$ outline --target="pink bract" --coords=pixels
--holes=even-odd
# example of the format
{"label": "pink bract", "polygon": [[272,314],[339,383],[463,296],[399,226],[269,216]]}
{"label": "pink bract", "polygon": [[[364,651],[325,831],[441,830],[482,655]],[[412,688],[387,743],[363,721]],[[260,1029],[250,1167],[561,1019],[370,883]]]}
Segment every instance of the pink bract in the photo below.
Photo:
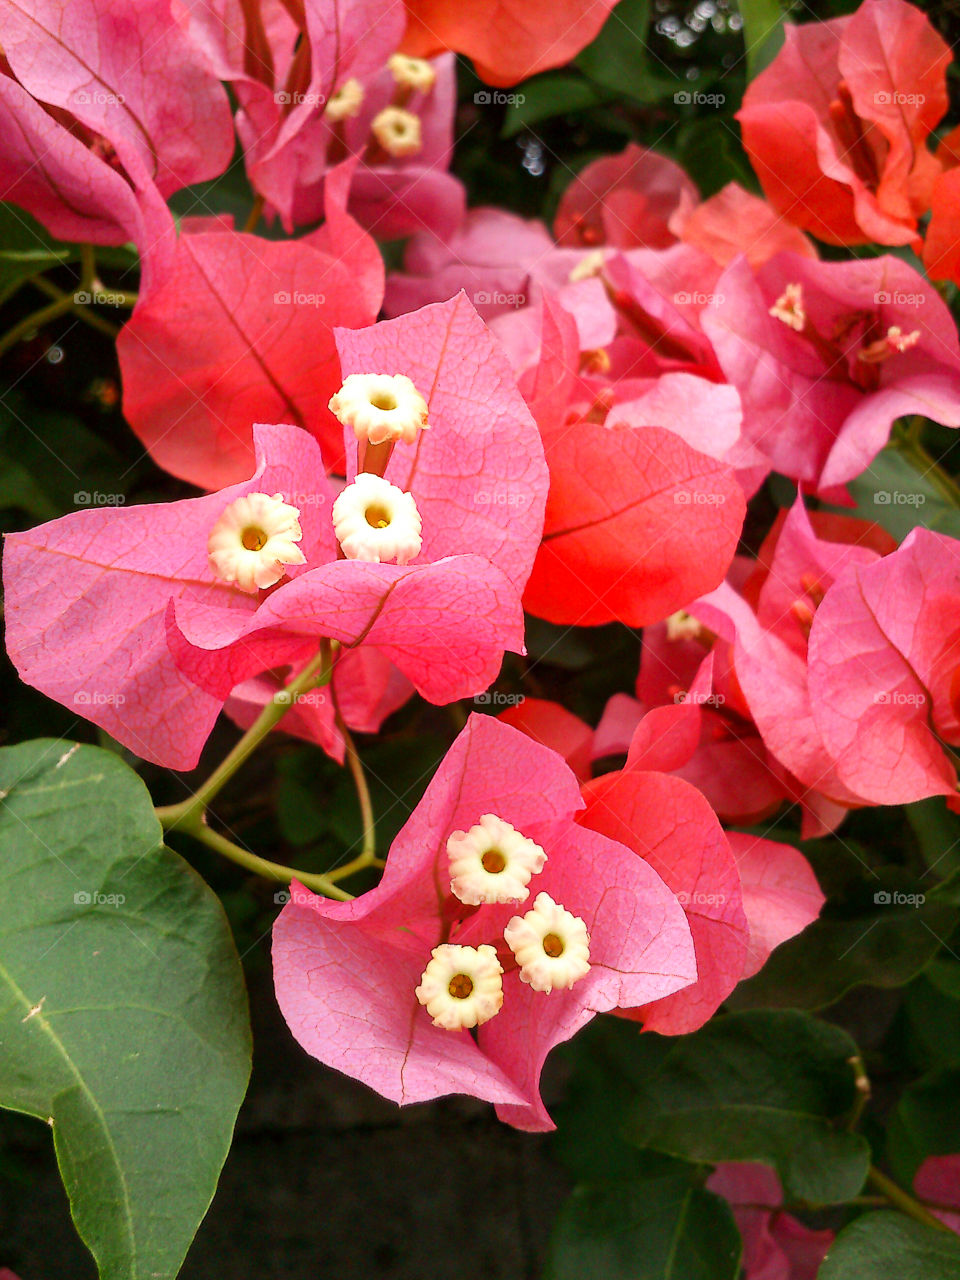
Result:
{"label": "pink bract", "polygon": [[[236,687],[273,668],[300,667],[315,652],[320,637],[375,646],[428,700],[443,702],[480,692],[494,679],[505,647],[522,650],[523,628],[519,598],[540,537],[547,475],[536,428],[488,331],[463,298],[365,331],[340,335],[344,371],[404,372],[426,391],[432,424],[415,445],[398,444],[386,475],[414,495],[424,524],[422,553],[407,567],[339,559],[329,512],[334,495],[315,442],[296,427],[258,427],[258,467],[253,479],[206,497],[147,507],[83,511],[8,539],[5,561],[9,650],[25,680],[97,722],[143,757],[178,768],[192,768],[220,708]],[[280,493],[300,510],[306,566],[292,569],[282,584],[254,597],[216,580],[207,562],[207,536],[226,505],[250,491]],[[354,699],[355,722],[375,717],[386,691],[376,680]],[[257,701],[257,692],[247,689],[236,696]],[[511,494],[514,502],[497,501],[495,494]]]}
{"label": "pink bract", "polygon": [[[554,1127],[538,1093],[541,1068],[550,1048],[569,1038],[599,1011],[648,1003],[687,985],[694,977],[693,951],[682,911],[660,878],[628,849],[573,822],[581,803],[576,780],[558,755],[492,718],[473,715],[444,758],[423,798],[392,845],[381,884],[352,903],[333,903],[297,887],[274,926],[274,971],[279,1004],[294,1035],[309,1053],[402,1105],[461,1092],[495,1103],[500,1118],[525,1130],[542,1130]],[[483,813],[495,813],[546,849],[547,864],[530,889],[546,892],[588,924],[591,970],[570,989],[544,994],[522,983],[501,940],[504,999],[502,1010],[471,1035],[437,1028],[413,994],[433,948],[443,941],[473,946],[496,943],[516,904],[466,907],[450,895],[446,840],[453,830],[470,828]],[[679,822],[661,834],[666,849],[685,838]]]}
{"label": "pink bract", "polygon": [[782,1210],[783,1196],[778,1177],[773,1170],[762,1164],[746,1162],[719,1164],[706,1182],[707,1188],[730,1202],[744,1245],[743,1263],[745,1280],[815,1280],[821,1264],[835,1237],[832,1230],[815,1231]]}
{"label": "pink bract", "polygon": [[809,671],[813,717],[843,783],[875,803],[907,803],[931,795],[956,795],[957,772],[943,744],[960,744],[960,541],[916,527],[896,552],[875,563],[867,563],[831,587],[816,614],[810,636]]}

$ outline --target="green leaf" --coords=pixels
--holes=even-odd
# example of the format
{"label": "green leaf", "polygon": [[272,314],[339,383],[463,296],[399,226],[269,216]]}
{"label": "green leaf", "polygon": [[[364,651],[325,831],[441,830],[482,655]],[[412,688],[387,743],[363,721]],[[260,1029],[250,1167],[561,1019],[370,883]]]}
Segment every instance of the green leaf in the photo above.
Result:
{"label": "green leaf", "polygon": [[597,37],[576,59],[576,65],[596,84],[621,97],[629,97],[644,103],[652,103],[689,86],[680,76],[673,74],[667,66],[652,59],[647,43],[652,11],[651,0],[620,0]]}
{"label": "green leaf", "polygon": [[784,14],[778,0],[738,0],[743,23],[748,76],[751,80],[773,61],[784,42]]}
{"label": "green leaf", "polygon": [[895,1176],[905,1187],[911,1187],[917,1170],[928,1156],[952,1154],[960,1150],[960,1066],[956,1065],[928,1073],[905,1088],[888,1127],[888,1157]]}
{"label": "green leaf", "polygon": [[[932,479],[917,468],[910,459],[894,445],[889,445],[877,456],[864,473],[851,482],[848,487],[862,517],[879,523],[900,541],[918,524],[954,537],[960,537],[960,510],[945,498]],[[848,513],[849,508],[833,508]]]}
{"label": "green leaf", "polygon": [[741,1241],[729,1204],[694,1183],[690,1167],[674,1161],[662,1161],[659,1171],[652,1169],[646,1178],[577,1187],[563,1208],[554,1229],[543,1280],[736,1280],[740,1267]]}
{"label": "green leaf", "polygon": [[521,92],[514,95],[515,101],[508,106],[501,134],[505,138],[510,138],[526,128],[547,119],[585,110],[601,102],[604,96],[591,84],[580,75],[562,73],[549,73],[524,82]]}
{"label": "green leaf", "polygon": [[776,1167],[786,1198],[819,1203],[840,1202],[857,1194],[865,1181],[870,1153],[865,1139],[835,1126],[847,1116],[855,1101],[854,1073],[849,1061],[858,1053],[855,1043],[842,1029],[797,1012],[757,1012],[728,1015],[673,1043],[665,1056],[660,1056],[631,1109],[627,1135],[640,1145],[696,1162],[761,1161]]}
{"label": "green leaf", "polygon": [[0,914],[0,1105],[48,1120],[76,1227],[97,1260],[102,1280],[153,1280],[175,1276],[215,1190],[249,1074],[250,1036],[242,973],[219,901],[185,862],[162,845],[160,828],[142,780],[115,755],[99,748],[40,739],[0,751],[0,841],[4,849],[4,889]]}
{"label": "green leaf", "polygon": [[862,1215],[839,1233],[818,1273],[818,1280],[956,1280],[960,1273],[960,1240],[950,1231],[939,1231],[894,1211],[880,1211]]}

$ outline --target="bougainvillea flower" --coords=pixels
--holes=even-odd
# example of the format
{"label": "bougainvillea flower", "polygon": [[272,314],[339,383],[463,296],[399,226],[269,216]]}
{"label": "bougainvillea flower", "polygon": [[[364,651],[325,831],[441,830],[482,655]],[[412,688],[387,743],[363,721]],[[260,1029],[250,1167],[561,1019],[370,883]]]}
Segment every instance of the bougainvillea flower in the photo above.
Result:
{"label": "bougainvillea flower", "polygon": [[690,784],[666,774],[630,768],[593,779],[583,789],[586,807],[578,822],[626,845],[661,877],[678,898],[686,914],[696,950],[697,982],[641,1008],[631,1009],[626,1016],[642,1022],[645,1028],[665,1034],[682,1034],[700,1027],[716,1010],[743,975],[748,953],[749,931],[735,858],[718,820],[704,797]]}
{"label": "bougainvillea flower", "polygon": [[957,795],[957,771],[946,744],[960,747],[960,541],[916,527],[896,552],[839,580],[827,592],[814,618],[810,634],[809,677],[813,718],[844,784],[877,804],[907,803],[931,795]]}
{"label": "bougainvillea flower", "polygon": [[[453,230],[463,211],[463,190],[448,173],[456,89],[453,55],[434,59],[419,79],[403,74],[392,59],[404,29],[403,8],[380,0],[348,0],[335,6],[311,0],[297,8],[278,4],[264,7],[231,0],[217,7],[189,0],[187,28],[214,73],[231,84],[238,101],[236,124],[252,186],[267,199],[268,210],[279,214],[287,230],[316,221],[323,214],[325,173],[351,155],[361,161],[354,179],[350,210],[385,238],[429,227],[445,233]],[[401,153],[378,138],[377,122],[384,109],[404,113],[416,131],[415,144]]]}
{"label": "bougainvillea flower", "polygon": [[[527,610],[554,622],[587,625],[618,619],[635,626],[659,620],[696,595],[696,582],[719,581],[729,565],[743,519],[745,500],[730,468],[691,448],[680,436],[661,427],[608,426],[586,415],[559,416],[552,397],[549,410],[537,413],[551,475],[543,540],[525,597]],[[545,298],[540,376],[549,384],[561,381],[579,347],[571,316]]]}
{"label": "bougainvillea flower", "polygon": [[939,1219],[953,1231],[960,1235],[960,1153],[926,1157],[914,1177],[914,1192]]}
{"label": "bougainvillea flower", "polygon": [[252,422],[289,421],[317,437],[329,466],[343,468],[343,431],[326,406],[341,380],[332,327],[371,324],[380,306],[383,266],[376,245],[344,211],[350,174],[346,166],[327,182],[327,218],[322,233],[294,241],[269,241],[208,222],[198,230],[185,229],[150,294],[139,302],[116,342],[124,386],[124,415],[159,465],[183,479],[212,490],[247,476],[253,465]]}
{"label": "bougainvillea flower", "polygon": [[[527,1131],[553,1128],[539,1095],[539,1077],[546,1054],[602,1010],[651,1003],[687,985],[695,976],[693,950],[682,910],[658,875],[625,846],[574,823],[582,804],[576,780],[558,755],[494,718],[472,715],[439,767],[424,796],[392,845],[381,884],[352,903],[335,903],[296,887],[274,926],[274,972],[279,1005],[294,1035],[308,1052],[402,1105],[460,1092],[495,1103],[500,1118]],[[451,892],[449,839],[470,832],[484,815],[496,815],[546,854],[543,870],[531,876],[527,901],[467,905]],[[432,956],[444,947],[493,948],[502,971],[502,1005],[471,1034],[436,1025],[416,994]],[[526,913],[544,894],[584,924],[589,938],[589,970],[568,988],[542,991],[525,982],[503,935],[513,919]],[[664,854],[685,840],[682,814],[660,832]]]}
{"label": "bougainvillea flower", "polygon": [[737,864],[749,930],[748,952],[742,975],[744,979],[758,972],[776,947],[798,934],[818,917],[825,899],[811,867],[801,852],[789,845],[728,830],[727,839]]}
{"label": "bougainvillea flower", "polygon": [[928,275],[933,279],[960,280],[960,187],[960,167],[952,167],[939,176],[934,187],[931,200],[931,214],[923,249],[923,260]]}
{"label": "bougainvillea flower", "polygon": [[815,1280],[822,1262],[835,1237],[832,1230],[813,1230],[782,1209],[783,1195],[776,1172],[764,1164],[746,1162],[719,1164],[707,1180],[706,1188],[730,1202],[744,1246],[743,1266],[745,1280]]}
{"label": "bougainvillea flower", "polygon": [[[745,823],[758,821],[774,813],[789,795],[782,768],[769,754],[755,726],[732,705],[727,705],[726,695],[712,686],[716,652],[705,654],[703,644],[694,639],[670,639],[667,625],[644,628],[641,671],[637,683],[637,698],[617,693],[609,702],[594,737],[594,758],[627,753],[630,766],[676,774],[699,789],[723,821]],[[652,669],[660,667],[668,674],[665,682],[658,681]],[[690,617],[689,621],[711,644],[713,638]]]}
{"label": "bougainvillea flower", "polygon": [[[239,684],[279,667],[301,667],[325,636],[345,646],[374,645],[429,700],[443,702],[480,692],[495,678],[505,647],[523,650],[520,597],[542,530],[546,470],[536,428],[490,335],[464,298],[368,329],[338,333],[344,373],[402,373],[425,390],[431,425],[414,444],[397,443],[385,475],[414,498],[422,523],[422,551],[409,566],[340,558],[331,516],[334,494],[315,441],[295,427],[258,427],[258,469],[249,481],[201,498],[137,508],[85,510],[8,539],[5,560],[8,648],[24,679],[99,724],[142,756],[178,768],[192,767],[220,708]],[[253,492],[297,510],[301,537],[282,557],[285,578],[255,595],[216,572],[207,547],[233,505]],[[249,541],[272,561],[274,545],[255,528]],[[380,703],[384,686],[376,681],[354,701]],[[356,453],[353,430],[342,428]]]}
{"label": "bougainvillea flower", "polygon": [[596,36],[617,0],[479,0],[467,5],[451,0],[407,0],[408,23],[403,45],[405,52],[426,58],[446,48],[471,58],[479,76],[491,85],[511,85],[534,74],[569,62]]}
{"label": "bougainvillea flower", "polygon": [[934,287],[904,262],[891,256],[851,262],[821,262],[782,253],[753,273],[743,258],[731,264],[715,285],[716,301],[702,312],[701,322],[727,378],[739,389],[744,408],[745,436],[769,459],[776,470],[820,491],[837,491],[866,468],[886,442],[895,418],[916,412],[950,426],[960,426],[960,348],[951,315]]}
{"label": "bougainvillea flower", "polygon": [[731,646],[734,683],[732,696],[743,702],[746,716],[755,723],[768,750],[808,793],[804,797],[804,834],[813,834],[829,813],[813,803],[822,796],[833,806],[856,806],[865,798],[842,781],[816,721],[807,668],[807,642],[821,601],[832,586],[878,560],[873,526],[849,517],[827,527],[834,537],[820,536],[799,498],[771,539],[773,550],[765,549],[756,580],[739,592],[727,583],[690,606],[690,612]]}
{"label": "bougainvillea flower", "polygon": [[587,165],[567,188],[561,199],[554,222],[554,233],[560,245],[592,248],[603,245],[625,248],[643,246],[665,249],[678,238],[670,228],[671,219],[681,205],[694,205],[698,200],[697,189],[681,167],[666,157],[630,142],[622,153],[603,157]]}
{"label": "bougainvillea flower", "polygon": [[783,216],[778,214],[766,201],[747,191],[737,183],[731,182],[705,201],[693,205],[681,204],[670,219],[669,228],[678,238],[708,254],[716,262],[724,266],[743,253],[752,267],[757,267],[779,252],[787,251],[814,258],[818,255],[810,240]]}
{"label": "bougainvillea flower", "polygon": [[952,53],[922,11],[902,0],[865,0],[853,15],[826,22],[785,26],[785,44],[775,59],[748,87],[739,114],[744,144],[768,200],[789,220],[827,242],[838,244],[913,244],[918,250],[917,219],[927,210],[940,165],[925,144],[947,109],[946,72]]}
{"label": "bougainvillea flower", "polygon": [[[122,0],[43,0],[27,6],[5,0],[0,5],[4,56],[13,81],[0,71],[0,100],[7,124],[0,133],[0,167],[5,197],[21,203],[57,233],[101,243],[119,243],[137,233],[137,219],[130,198],[153,184],[164,197],[184,186],[216,177],[227,167],[234,145],[227,94],[194,52],[164,0],[142,0],[133,16]],[[16,93],[17,81],[26,93]]]}

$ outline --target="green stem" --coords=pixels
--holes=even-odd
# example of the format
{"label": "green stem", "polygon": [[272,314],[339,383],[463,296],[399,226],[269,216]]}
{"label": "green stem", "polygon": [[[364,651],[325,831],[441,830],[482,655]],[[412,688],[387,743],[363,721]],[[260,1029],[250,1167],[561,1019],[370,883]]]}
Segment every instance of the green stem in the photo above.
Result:
{"label": "green stem", "polygon": [[[79,304],[74,301],[74,295],[65,293],[43,277],[39,276],[32,279],[29,283],[48,296],[55,299],[69,299],[72,308],[77,316],[89,325],[109,337],[114,338],[119,334],[119,328],[96,314],[88,304]],[[137,295],[125,295],[134,297]]]}
{"label": "green stem", "polygon": [[313,891],[341,901],[351,900],[353,896],[338,887],[322,874],[308,872],[282,865],[262,858],[231,841],[208,827],[202,817],[185,827],[180,823],[178,829],[185,830],[195,839],[250,871],[265,878],[287,883],[295,878]]}
{"label": "green stem", "polygon": [[253,233],[260,221],[265,203],[265,198],[262,194],[257,194],[254,201],[246,221],[242,229],[244,233]]}
{"label": "green stem", "polygon": [[873,1165],[868,1171],[868,1182],[884,1195],[887,1201],[920,1223],[941,1231],[949,1231],[948,1227],[931,1213],[922,1203],[904,1191],[888,1177]]}
{"label": "green stem", "polygon": [[862,1057],[858,1053],[849,1059],[849,1064],[853,1070],[855,1079],[856,1096],[846,1126],[849,1131],[854,1131],[858,1126],[864,1110],[870,1100],[871,1094],[871,1084]]}
{"label": "green stem", "polygon": [[353,778],[357,793],[363,827],[363,842],[361,852],[353,859],[327,873],[329,880],[340,880],[372,865],[383,865],[382,860],[376,858],[376,836],[374,812],[364,769],[352,737],[337,710],[337,726],[343,737],[345,745],[345,759]]}
{"label": "green stem", "polygon": [[296,700],[309,689],[328,682],[331,670],[331,650],[329,642],[324,641],[316,655],[288,685],[274,695],[251,726],[221,763],[191,797],[176,805],[160,807],[156,811],[165,830],[180,826],[193,830],[211,801],[243,764]]}
{"label": "green stem", "polygon": [[74,305],[73,298],[67,295],[31,313],[0,337],[0,356],[32,331],[38,329],[51,320],[73,309]]}

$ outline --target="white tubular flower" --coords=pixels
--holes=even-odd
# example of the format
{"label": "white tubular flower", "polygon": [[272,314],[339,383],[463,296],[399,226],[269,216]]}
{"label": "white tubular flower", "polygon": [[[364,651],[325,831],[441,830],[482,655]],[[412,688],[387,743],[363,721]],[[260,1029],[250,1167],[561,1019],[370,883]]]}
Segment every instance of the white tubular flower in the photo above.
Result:
{"label": "white tubular flower", "polygon": [[493,946],[485,944],[477,948],[451,944],[443,944],[433,949],[431,959],[421,977],[421,983],[416,989],[417,1001],[425,1006],[435,1025],[454,1032],[486,1023],[499,1012],[503,1001],[502,978],[503,971]]}
{"label": "white tubular flower", "polygon": [[415,91],[428,92],[434,85],[437,73],[428,61],[395,52],[388,60],[387,65],[396,84]]}
{"label": "white tubular flower", "polygon": [[402,158],[419,153],[422,147],[422,133],[420,118],[413,113],[400,107],[390,106],[378,113],[371,122],[371,132],[384,151],[391,157]]}
{"label": "white tubular flower", "polygon": [[525,901],[529,895],[528,884],[532,876],[541,872],[546,861],[545,850],[494,814],[484,814],[469,831],[454,831],[447,840],[451,891],[462,902],[471,905]]}
{"label": "white tubular flower", "polygon": [[788,283],[783,292],[773,305],[769,309],[769,314],[797,332],[802,332],[806,323],[806,314],[803,299],[803,289],[800,283]]}
{"label": "white tubular flower", "polygon": [[535,990],[548,993],[555,989],[570,988],[589,971],[589,937],[584,921],[553,901],[547,893],[541,892],[535,898],[534,909],[521,916],[514,916],[504,929],[504,937],[519,964],[519,977]]}
{"label": "white tubular flower", "polygon": [[602,249],[596,249],[586,253],[570,272],[568,277],[569,283],[574,283],[600,275],[604,269],[606,258],[606,251]]}
{"label": "white tubular flower", "polygon": [[355,117],[359,112],[363,104],[365,93],[363,86],[356,78],[350,78],[343,83],[330,98],[325,107],[324,115],[329,121],[336,123],[346,118]]}
{"label": "white tubular flower", "polygon": [[299,518],[299,509],[285,503],[281,494],[268,495],[260,492],[253,492],[237,499],[226,507],[210,533],[207,550],[211,569],[220,579],[248,593],[272,586],[284,576],[286,565],[301,565],[307,561],[297,544],[303,536]]}
{"label": "white tubular flower", "polygon": [[332,513],[335,533],[345,556],[349,559],[376,562],[396,561],[399,565],[406,565],[419,554],[422,544],[421,532],[422,522],[413,496],[374,474],[359,473],[354,482],[344,489],[333,504]]}
{"label": "white tubular flower", "polygon": [[406,375],[366,374],[350,374],[327,405],[341,423],[352,428],[357,439],[372,444],[401,440],[411,444],[416,438],[417,432],[428,427],[428,405],[411,380]]}
{"label": "white tubular flower", "polygon": [[683,610],[679,610],[666,619],[666,634],[668,641],[673,642],[683,640],[696,640],[702,631],[700,622],[690,614]]}

